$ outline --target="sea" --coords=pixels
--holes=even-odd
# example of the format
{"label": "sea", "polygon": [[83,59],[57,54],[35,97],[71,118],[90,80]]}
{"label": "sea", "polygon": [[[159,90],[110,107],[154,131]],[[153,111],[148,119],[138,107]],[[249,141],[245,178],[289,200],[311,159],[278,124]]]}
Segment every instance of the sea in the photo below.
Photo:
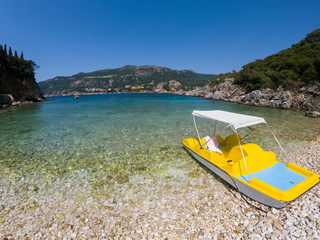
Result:
{"label": "sea", "polygon": [[[303,112],[249,106],[200,98],[168,94],[106,94],[104,95],[82,95],[79,100],[72,96],[51,97],[45,102],[4,109],[0,110],[0,188],[4,191],[14,190],[19,194],[48,189],[57,181],[69,183],[76,182],[89,192],[96,194],[113,191],[116,184],[123,184],[130,181],[131,177],[146,171],[149,176],[177,171],[188,173],[198,164],[187,152],[180,143],[183,139],[197,136],[191,114],[193,110],[222,110],[257,116],[265,118],[271,129],[278,138],[285,151],[289,152],[294,147],[306,141],[311,141],[320,135],[320,119],[306,117]],[[280,149],[266,126],[258,125],[253,128],[239,130],[239,134],[248,142],[256,142],[266,150],[274,150],[280,157]],[[197,118],[197,126],[202,137],[213,134],[214,129],[213,121]],[[225,124],[218,123],[216,133],[224,137],[233,132]]]}

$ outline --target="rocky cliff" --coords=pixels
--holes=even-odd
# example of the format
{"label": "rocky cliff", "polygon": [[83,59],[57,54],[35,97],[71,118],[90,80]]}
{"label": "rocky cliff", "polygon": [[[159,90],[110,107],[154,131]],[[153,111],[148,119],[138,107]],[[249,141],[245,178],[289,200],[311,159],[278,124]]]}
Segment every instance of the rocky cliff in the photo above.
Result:
{"label": "rocky cliff", "polygon": [[14,57],[12,54],[11,48],[9,49],[9,53],[7,53],[6,45],[4,48],[0,44],[0,108],[13,105],[17,105],[26,103],[31,102],[37,102],[45,100],[40,89],[35,80],[34,74],[34,70],[36,66],[33,61],[28,61],[23,59],[23,54],[21,54],[20,58],[18,57],[16,51]]}
{"label": "rocky cliff", "polygon": [[320,117],[320,87],[317,85],[310,85],[299,88],[295,91],[286,91],[281,88],[274,90],[267,88],[252,91],[247,93],[243,91],[243,89],[237,85],[233,84],[234,79],[228,77],[225,81],[211,88],[208,86],[201,88],[197,88],[191,91],[184,92],[184,95],[191,96],[203,97],[207,99],[219,100],[249,105],[267,107],[305,111],[306,115],[313,117]]}
{"label": "rocky cliff", "polygon": [[13,105],[18,105],[31,102],[36,102],[43,101],[44,98],[39,87],[36,82],[34,78],[23,78],[25,79],[18,78],[14,78],[7,75],[2,79],[0,81],[0,108]]}

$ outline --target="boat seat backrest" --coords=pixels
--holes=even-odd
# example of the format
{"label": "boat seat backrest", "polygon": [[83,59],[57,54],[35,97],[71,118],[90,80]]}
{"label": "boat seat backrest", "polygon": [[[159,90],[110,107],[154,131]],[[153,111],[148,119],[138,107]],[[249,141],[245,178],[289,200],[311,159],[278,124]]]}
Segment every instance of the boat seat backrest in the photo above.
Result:
{"label": "boat seat backrest", "polygon": [[[235,163],[239,161],[239,160],[243,158],[240,147],[239,146],[235,146],[228,152],[227,156],[227,160],[231,160]],[[244,156],[247,157],[248,155],[246,151],[243,151]]]}
{"label": "boat seat backrest", "polygon": [[[230,134],[232,135],[228,135],[226,138],[220,145],[224,147],[232,148],[233,146],[237,146],[239,145],[238,136],[235,134]],[[241,144],[242,144],[241,138],[240,140]]]}
{"label": "boat seat backrest", "polygon": [[[254,155],[250,155],[246,157],[245,158],[249,173],[253,173],[269,167],[273,165],[277,162],[276,157],[274,153],[270,151],[262,151]],[[242,174],[240,175],[245,175],[247,174],[245,168],[244,160],[242,159],[237,163],[241,165],[240,166]]]}
{"label": "boat seat backrest", "polygon": [[221,145],[221,143],[225,140],[219,135],[217,135],[215,136],[217,140],[219,145]]}
{"label": "boat seat backrest", "polygon": [[[246,164],[248,168],[249,173],[252,173],[268,167],[276,163],[277,161],[274,153],[269,151],[265,151],[259,146],[256,144],[250,143],[248,144],[243,144],[242,146],[243,154],[245,158]],[[232,160],[234,164],[233,167],[234,168],[234,172],[238,171],[237,175],[246,175],[247,173],[243,157],[240,148],[240,146],[234,146],[229,152],[227,156],[227,160]]]}
{"label": "boat seat backrest", "polygon": [[[241,145],[243,154],[246,159],[249,156],[253,156],[261,152],[263,152],[263,149],[259,146],[256,144],[251,143],[247,144],[243,144]],[[243,158],[240,147],[239,145],[232,147],[227,156],[227,158],[233,161],[234,162],[236,162]]]}

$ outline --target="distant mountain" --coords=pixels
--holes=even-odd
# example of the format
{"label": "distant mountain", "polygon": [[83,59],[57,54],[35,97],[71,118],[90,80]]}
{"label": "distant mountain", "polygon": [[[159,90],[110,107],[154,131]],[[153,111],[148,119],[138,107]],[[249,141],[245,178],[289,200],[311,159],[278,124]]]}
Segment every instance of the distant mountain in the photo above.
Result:
{"label": "distant mountain", "polygon": [[151,66],[147,65],[143,66],[138,66],[128,65],[120,68],[100,70],[88,73],[80,73],[67,77],[57,77],[38,83],[42,91],[46,96],[55,95],[64,95],[82,93],[120,92],[175,92],[192,89],[197,86],[203,86],[209,83],[216,75],[210,74],[202,74],[196,73],[190,70],[182,70],[180,71],[158,66]]}
{"label": "distant mountain", "polygon": [[[314,84],[319,85],[320,83],[320,29],[317,29],[306,36],[303,40],[289,48],[278,53],[269,56],[262,60],[257,60],[244,65],[239,73],[234,74],[231,77],[235,78],[234,83],[244,88],[248,92],[258,89],[267,87],[273,89],[277,89],[280,85],[285,89],[293,90],[306,85]],[[210,84],[214,85],[219,76],[217,76],[216,80]]]}

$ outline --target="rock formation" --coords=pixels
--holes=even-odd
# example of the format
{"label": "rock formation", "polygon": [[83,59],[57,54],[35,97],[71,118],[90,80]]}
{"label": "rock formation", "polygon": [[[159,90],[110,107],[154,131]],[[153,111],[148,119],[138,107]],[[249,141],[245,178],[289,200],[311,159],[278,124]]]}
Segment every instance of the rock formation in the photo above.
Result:
{"label": "rock formation", "polygon": [[238,86],[233,83],[233,78],[230,79],[226,79],[225,82],[219,84],[211,88],[207,86],[183,93],[184,95],[191,96],[203,97],[208,99],[219,100],[249,105],[266,107],[304,111],[306,115],[313,117],[320,117],[320,87],[317,85],[311,85],[300,88],[295,91],[286,91],[279,87],[276,91],[269,88],[264,88],[260,90],[256,90],[246,93]]}
{"label": "rock formation", "polygon": [[37,102],[45,100],[41,91],[34,78],[25,79],[13,78],[8,76],[4,78],[1,78],[0,83],[0,108],[9,106],[13,105],[17,105],[29,102]]}

